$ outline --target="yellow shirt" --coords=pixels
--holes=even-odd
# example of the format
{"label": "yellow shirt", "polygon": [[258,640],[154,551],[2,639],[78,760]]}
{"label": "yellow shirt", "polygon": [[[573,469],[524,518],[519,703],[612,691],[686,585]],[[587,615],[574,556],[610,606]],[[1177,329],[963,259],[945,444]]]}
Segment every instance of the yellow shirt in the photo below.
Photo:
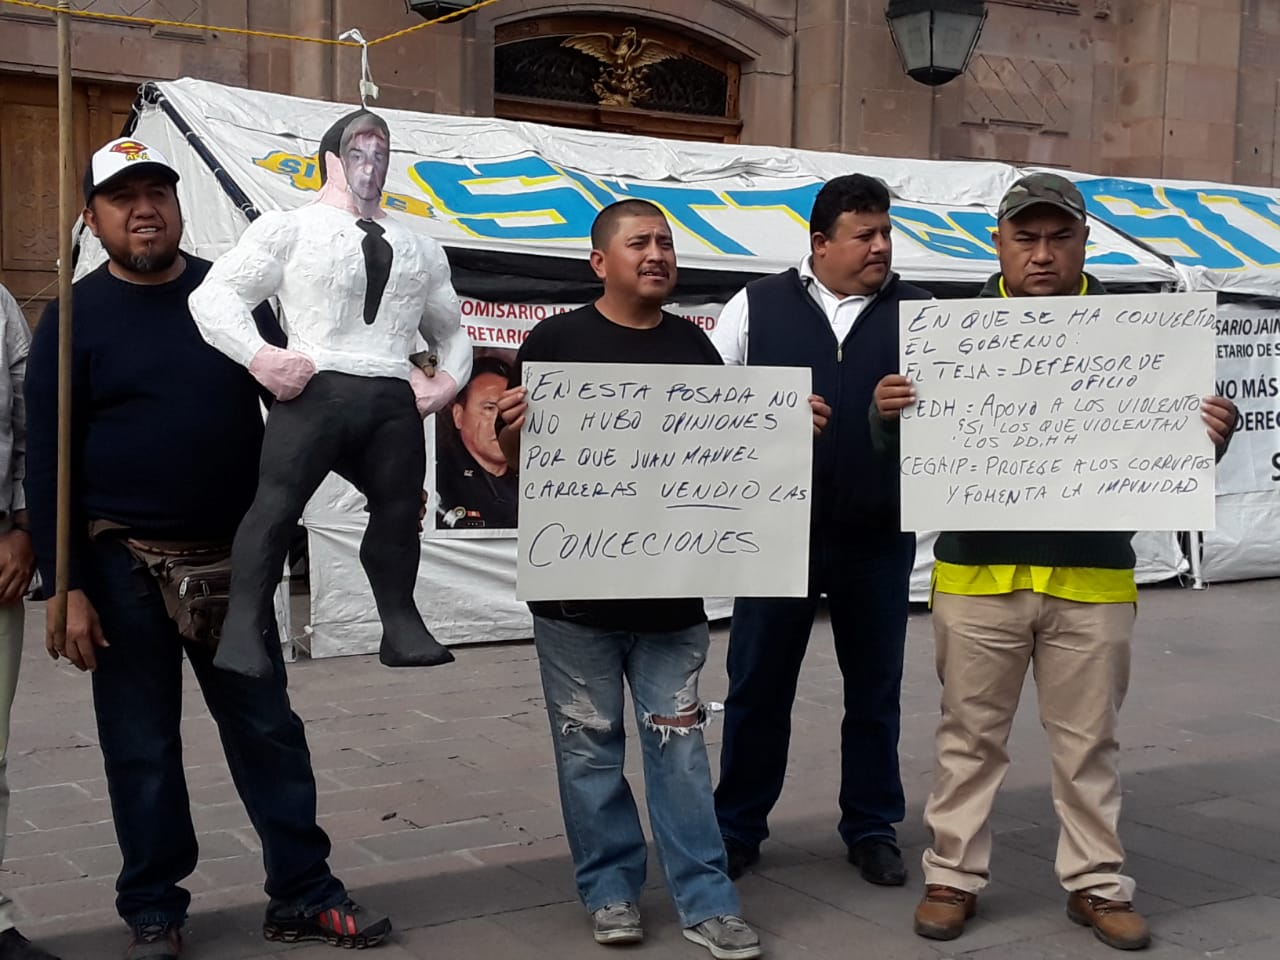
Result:
{"label": "yellow shirt", "polygon": [[934,566],[931,592],[972,596],[1000,595],[1021,590],[1029,590],[1072,601],[1092,603],[1132,603],[1138,600],[1133,570],[1083,567],[1054,567],[1023,565],[963,565],[937,561]]}
{"label": "yellow shirt", "polygon": [[[1001,275],[998,281],[998,288],[1001,298],[1010,298],[1003,276]],[[1088,288],[1088,279],[1082,275],[1081,280],[1081,286],[1078,295],[1086,295]]]}
{"label": "yellow shirt", "polygon": [[[1052,567],[1025,565],[963,565],[937,561],[934,566],[931,592],[970,596],[1000,595],[1022,590],[1028,590],[1072,601],[1091,603],[1137,603],[1137,590],[1133,570],[1083,567]],[[998,281],[1001,297],[1009,297],[1002,275]],[[1087,290],[1087,280],[1082,278],[1081,294]]]}

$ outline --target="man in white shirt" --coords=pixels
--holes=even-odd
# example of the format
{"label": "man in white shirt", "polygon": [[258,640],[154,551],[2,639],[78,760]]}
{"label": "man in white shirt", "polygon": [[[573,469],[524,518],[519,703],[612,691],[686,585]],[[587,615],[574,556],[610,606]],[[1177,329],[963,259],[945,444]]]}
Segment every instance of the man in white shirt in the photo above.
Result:
{"label": "man in white shirt", "polygon": [[810,367],[814,389],[833,409],[829,425],[815,441],[810,547],[810,593],[806,599],[739,598],[735,603],[728,656],[729,688],[716,808],[732,877],[758,860],[760,843],[768,836],[767,819],[783,788],[796,683],[821,595],[827,594],[837,657],[844,679],[839,830],[853,862],[868,882],[900,886],[906,878],[894,826],[905,814],[898,764],[899,702],[914,535],[900,531],[897,463],[872,449],[873,431],[895,428],[880,421],[872,403],[875,384],[898,369],[898,306],[901,301],[930,298],[928,292],[900,281],[891,270],[890,195],[881,181],[858,174],[831,179],[817,194],[810,220],[811,251],[798,268],[751,283],[727,304],[711,337],[726,363]]}
{"label": "man in white shirt", "polygon": [[[384,629],[379,658],[388,666],[431,666],[454,659],[426,628],[412,598],[420,553],[417,529],[425,467],[424,436],[419,418],[447,406],[470,375],[472,356],[444,253],[436,243],[387,215],[380,204],[390,156],[390,133],[385,121],[364,109],[341,118],[320,141],[323,188],[317,201],[295,210],[267,212],[251,224],[234,248],[218,260],[190,299],[191,312],[206,341],[244,366],[276,397],[267,424],[257,498],[237,533],[233,547],[230,601],[215,666],[250,676],[267,676],[272,669],[264,648],[273,611],[272,601],[294,528],[308,499],[331,469],[351,478],[368,498],[370,519],[360,552]],[[279,297],[288,350],[267,344],[253,323],[252,307],[272,296]],[[429,378],[410,360],[419,333],[439,358]]]}

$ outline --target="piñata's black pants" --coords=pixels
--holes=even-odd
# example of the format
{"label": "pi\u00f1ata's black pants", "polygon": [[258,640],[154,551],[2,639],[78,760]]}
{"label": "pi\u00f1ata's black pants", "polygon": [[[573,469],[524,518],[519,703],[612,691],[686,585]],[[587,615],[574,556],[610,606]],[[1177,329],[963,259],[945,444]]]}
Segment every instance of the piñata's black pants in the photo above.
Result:
{"label": "pi\u00f1ata's black pants", "polygon": [[418,522],[425,465],[424,435],[410,385],[404,379],[358,376],[326,371],[317,373],[297,398],[272,405],[266,424],[256,499],[239,527],[233,543],[230,603],[214,665],[250,676],[267,676],[271,669],[266,647],[275,616],[273,600],[294,529],[308,501],[330,470],[349,478],[368,498],[369,523],[359,552],[384,629],[384,663],[388,636],[411,646],[434,642],[418,614],[413,596],[420,554]]}

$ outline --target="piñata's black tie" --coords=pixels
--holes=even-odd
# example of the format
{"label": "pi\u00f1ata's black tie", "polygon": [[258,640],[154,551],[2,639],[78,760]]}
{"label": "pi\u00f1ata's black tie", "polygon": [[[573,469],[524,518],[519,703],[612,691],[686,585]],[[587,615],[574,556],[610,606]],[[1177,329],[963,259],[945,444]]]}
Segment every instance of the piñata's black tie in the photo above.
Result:
{"label": "pi\u00f1ata's black tie", "polygon": [[382,297],[388,281],[393,257],[392,246],[384,238],[385,230],[373,220],[361,219],[355,223],[366,235],[361,244],[365,262],[367,283],[363,315],[366,325],[372,325],[376,319]]}

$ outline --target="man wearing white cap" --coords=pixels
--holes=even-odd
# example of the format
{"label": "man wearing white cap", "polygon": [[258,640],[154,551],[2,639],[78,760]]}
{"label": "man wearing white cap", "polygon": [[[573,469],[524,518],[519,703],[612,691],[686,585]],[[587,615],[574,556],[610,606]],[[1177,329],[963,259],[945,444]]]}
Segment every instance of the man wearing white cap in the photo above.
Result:
{"label": "man wearing white cap", "polygon": [[[197,844],[183,768],[181,734],[183,652],[190,661],[223,744],[233,780],[261,841],[269,898],[263,935],[272,940],[321,940],[344,947],[373,946],[389,934],[390,920],[364,915],[328,867],[329,839],[316,823],[316,788],[301,720],[291,711],[279,642],[270,645],[272,672],[254,681],[213,667],[213,650],[190,638],[171,617],[161,578],[137,559],[136,544],[198,545],[228,544],[254,496],[263,430],[258,386],[250,374],[203,341],[186,303],[211,265],[180,250],[183,225],[176,190],[178,174],[160,152],[135,139],[120,139],[95,152],[86,175],[84,222],[103,244],[109,261],[76,283],[72,369],[72,529],[66,638],[47,636],[48,652],[92,673],[94,707],[122,863],[116,907],[134,934],[126,955],[131,960],[175,960],[191,895],[179,885],[197,865]],[[57,383],[58,305],[51,302],[34,335],[27,371],[28,459],[26,487],[37,560],[45,584],[53,584],[56,555]],[[269,309],[254,313],[265,334],[279,340]]]}

